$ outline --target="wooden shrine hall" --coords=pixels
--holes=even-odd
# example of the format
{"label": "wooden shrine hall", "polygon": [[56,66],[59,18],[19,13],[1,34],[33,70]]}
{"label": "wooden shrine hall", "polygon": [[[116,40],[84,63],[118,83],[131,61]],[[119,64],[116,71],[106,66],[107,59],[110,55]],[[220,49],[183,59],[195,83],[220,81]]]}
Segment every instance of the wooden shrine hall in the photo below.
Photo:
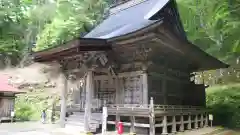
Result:
{"label": "wooden shrine hall", "polygon": [[182,25],[175,0],[113,0],[113,4],[110,9],[109,16],[89,33],[83,37],[74,39],[56,47],[34,53],[33,55],[35,62],[56,62],[60,64],[66,80],[70,76],[76,80],[83,78],[84,85],[78,90],[79,94],[73,94],[75,103],[71,105],[67,104],[66,99],[66,94],[69,89],[67,86],[62,90],[61,105],[61,114],[60,118],[62,127],[66,124],[65,117],[66,112],[84,112],[84,130],[87,132],[91,131],[91,119],[94,113],[100,113],[102,106],[106,105],[108,109],[108,116],[107,121],[108,127],[114,126],[116,121],[122,121],[127,131],[153,135],[160,133],[165,134],[181,131],[188,129],[203,127],[208,125],[208,115],[205,106],[205,88],[204,84],[195,84],[191,77],[193,72],[223,68],[227,68],[229,66],[206,53],[190,42],[187,38]]}

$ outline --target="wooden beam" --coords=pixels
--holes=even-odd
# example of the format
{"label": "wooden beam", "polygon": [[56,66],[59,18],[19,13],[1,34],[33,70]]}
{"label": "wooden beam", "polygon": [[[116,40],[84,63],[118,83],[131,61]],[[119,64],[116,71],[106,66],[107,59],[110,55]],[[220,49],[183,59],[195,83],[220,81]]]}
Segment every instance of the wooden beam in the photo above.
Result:
{"label": "wooden beam", "polygon": [[[127,72],[119,73],[117,75],[118,78],[129,77],[134,76],[132,77],[137,76],[141,76],[143,73],[143,71],[135,71],[131,72]],[[99,76],[95,76],[94,79],[97,80],[101,80],[103,78],[108,78],[108,76],[106,75],[97,75]],[[113,78],[117,78],[115,77],[113,76]]]}
{"label": "wooden beam", "polygon": [[61,77],[63,80],[63,87],[61,91],[61,107],[60,120],[60,124],[61,128],[64,128],[65,126],[66,113],[66,109],[67,103],[66,104],[67,100],[67,96],[68,84],[66,75],[62,74]]}
{"label": "wooden beam", "polygon": [[157,36],[157,38],[151,39],[156,42],[161,43],[161,45],[165,45],[164,46],[169,48],[181,54],[185,54],[184,53],[183,51],[179,49],[174,47],[173,44],[175,43],[169,43],[170,40],[168,39],[163,38],[165,37],[161,37],[164,35],[159,36],[161,35]]}

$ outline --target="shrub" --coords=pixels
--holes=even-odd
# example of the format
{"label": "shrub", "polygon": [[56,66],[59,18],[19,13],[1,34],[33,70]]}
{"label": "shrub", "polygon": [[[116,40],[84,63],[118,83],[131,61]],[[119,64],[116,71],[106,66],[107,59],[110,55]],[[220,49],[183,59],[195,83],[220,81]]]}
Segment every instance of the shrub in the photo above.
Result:
{"label": "shrub", "polygon": [[32,108],[29,104],[23,103],[20,103],[16,104],[15,112],[16,110],[15,116],[17,120],[24,121],[29,121],[34,113],[33,109]]}
{"label": "shrub", "polygon": [[214,116],[214,119],[213,124],[218,125],[220,125],[231,128],[240,128],[240,85],[238,84],[231,84],[231,85],[212,87],[208,89],[207,90],[207,105],[210,110],[210,114],[211,112]]}

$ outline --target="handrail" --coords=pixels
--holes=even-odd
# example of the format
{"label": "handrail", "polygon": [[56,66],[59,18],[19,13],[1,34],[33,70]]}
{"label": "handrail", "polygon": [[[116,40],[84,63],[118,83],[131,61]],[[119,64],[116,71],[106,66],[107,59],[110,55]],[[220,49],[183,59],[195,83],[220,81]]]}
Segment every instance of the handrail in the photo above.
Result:
{"label": "handrail", "polygon": [[[172,112],[178,111],[182,111],[180,112],[187,111],[195,111],[204,110],[205,108],[197,106],[189,106],[173,105],[154,105],[154,110],[157,111],[174,111]],[[110,109],[113,110],[122,110],[135,111],[136,109],[140,111],[143,110],[141,111],[151,110],[150,105],[138,104],[109,104],[105,105]],[[74,105],[69,105],[68,104],[67,109],[79,109],[79,110],[81,109],[81,105],[79,104],[72,104]],[[57,106],[58,109],[60,109],[60,106]]]}

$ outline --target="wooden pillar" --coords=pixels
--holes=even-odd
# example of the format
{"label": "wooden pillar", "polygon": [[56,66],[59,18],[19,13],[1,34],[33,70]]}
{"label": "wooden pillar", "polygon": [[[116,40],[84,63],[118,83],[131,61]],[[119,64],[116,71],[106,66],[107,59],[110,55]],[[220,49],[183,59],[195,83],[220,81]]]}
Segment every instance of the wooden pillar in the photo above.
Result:
{"label": "wooden pillar", "polygon": [[[116,119],[116,124],[118,124],[121,120],[120,116],[118,112],[118,106],[117,106]],[[117,127],[116,125],[116,129],[117,131]]]}
{"label": "wooden pillar", "polygon": [[191,125],[192,123],[191,118],[191,114],[189,114],[188,117],[188,130],[191,130]]}
{"label": "wooden pillar", "polygon": [[90,70],[87,72],[86,85],[86,92],[85,107],[84,122],[84,128],[85,132],[90,132],[90,124],[91,110],[92,106],[91,108],[92,102],[92,95],[90,95],[94,92],[92,92],[94,87],[93,86],[93,72],[94,71]]}
{"label": "wooden pillar", "polygon": [[155,135],[155,117],[154,106],[154,102],[152,97],[151,96],[150,105],[150,109],[149,107],[150,111],[149,109],[150,113],[149,119],[150,127],[150,131],[149,135]]}
{"label": "wooden pillar", "polygon": [[120,99],[121,101],[120,97],[121,99],[121,94],[119,84],[119,80],[117,76],[114,80],[115,80],[115,84],[114,82],[115,86],[116,94],[116,102],[115,100],[116,104],[121,104],[121,103]]}
{"label": "wooden pillar", "polygon": [[172,133],[176,133],[176,116],[172,116]]}
{"label": "wooden pillar", "polygon": [[183,132],[184,130],[184,118],[182,114],[180,117],[180,131]]}
{"label": "wooden pillar", "polygon": [[198,127],[198,114],[196,114],[195,117],[195,123],[194,124],[196,130]]}
{"label": "wooden pillar", "polygon": [[105,135],[107,130],[107,119],[108,115],[107,108],[106,106],[103,107],[102,120],[102,135]]}
{"label": "wooden pillar", "polygon": [[131,134],[135,134],[135,117],[134,116],[130,116],[131,125],[130,130]]}
{"label": "wooden pillar", "polygon": [[206,112],[205,117],[205,122],[204,126],[207,127],[208,127],[208,114]]}
{"label": "wooden pillar", "polygon": [[162,126],[163,124],[162,131],[162,135],[167,135],[168,134],[167,127],[167,116],[163,116]]}
{"label": "wooden pillar", "polygon": [[124,86],[124,82],[123,78],[118,78],[119,82],[119,86],[120,98],[120,104],[124,104],[125,101],[124,100],[125,97],[124,92],[124,88],[123,84]]}
{"label": "wooden pillar", "polygon": [[62,73],[61,77],[63,81],[63,87],[61,91],[61,99],[60,103],[61,101],[61,105],[60,120],[60,127],[63,128],[65,127],[66,115],[67,109],[66,105],[67,107],[67,95],[68,87],[67,76],[63,74]]}
{"label": "wooden pillar", "polygon": [[204,121],[203,114],[201,114],[200,122],[200,126],[202,129],[204,122],[203,124]]}
{"label": "wooden pillar", "polygon": [[146,71],[142,74],[142,82],[143,88],[142,86],[143,94],[143,104],[146,105],[148,104],[148,75]]}

